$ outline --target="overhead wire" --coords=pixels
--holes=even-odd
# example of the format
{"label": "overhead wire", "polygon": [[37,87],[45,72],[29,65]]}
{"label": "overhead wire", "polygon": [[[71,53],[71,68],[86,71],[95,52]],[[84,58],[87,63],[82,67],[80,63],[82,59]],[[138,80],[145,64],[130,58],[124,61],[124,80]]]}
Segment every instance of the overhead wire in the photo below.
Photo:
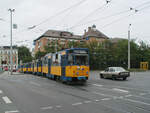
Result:
{"label": "overhead wire", "polygon": [[89,17],[91,17],[91,15],[92,15],[98,11],[102,9],[110,3],[112,1],[106,0],[106,3],[99,7],[95,9],[87,15],[80,20],[76,23],[74,23],[76,24],[72,26],[67,29],[71,29],[75,27],[76,26],[77,26],[83,21]]}
{"label": "overhead wire", "polygon": [[[62,14],[71,9],[73,9],[73,8],[78,6],[87,1],[88,0],[82,0],[74,4],[67,8],[66,8],[59,12],[53,15],[41,22],[35,25],[31,26],[16,33],[13,35],[17,35],[26,31],[30,31],[30,30],[35,28],[40,25],[43,24],[53,18],[58,16],[58,15]],[[32,31],[33,33],[33,30]]]}
{"label": "overhead wire", "polygon": [[102,17],[92,20],[86,22],[75,26],[71,28],[79,27],[90,23],[92,23],[97,21],[101,21],[103,19],[107,19],[111,17],[118,16],[125,13],[127,13],[131,10],[123,10],[125,11],[118,12],[114,14],[103,17]]}
{"label": "overhead wire", "polygon": [[67,11],[85,2],[86,1],[88,0],[82,0],[73,5],[55,14],[51,16],[39,23],[33,26],[30,27],[34,27],[32,29],[36,27],[41,25],[42,24],[46,23],[46,22],[51,20],[49,19],[51,19],[58,16],[58,15],[62,14]]}
{"label": "overhead wire", "polygon": [[[63,10],[59,12],[54,15],[51,16],[40,23],[30,27],[27,28],[30,28],[25,30],[28,31],[31,29],[33,29],[38,26],[50,20],[50,18],[55,17],[62,13],[63,13],[68,10],[71,9],[72,9],[73,6],[75,7],[76,6],[79,4],[83,3],[84,2],[88,0],[83,0],[79,2],[78,3],[73,5],[70,7]],[[129,12],[129,10],[124,10],[126,11],[122,11],[109,16],[103,17],[102,16],[103,19],[106,18],[115,16],[120,15],[124,13]],[[132,14],[130,15],[125,16],[127,17],[123,17],[112,22],[108,24],[104,25],[104,27],[106,27],[114,23],[123,19],[124,18],[126,18],[132,15],[134,14]],[[136,8],[141,7],[146,4],[150,3],[150,2],[146,2],[142,4],[139,4],[141,5],[134,7]],[[93,21],[100,21],[97,19],[93,19],[95,20],[89,21],[91,23]],[[142,10],[147,8],[150,6],[145,6],[147,7],[143,7],[142,9],[139,10]],[[100,8],[99,6],[99,10],[103,7]],[[84,24],[83,24],[81,25],[86,25]],[[75,26],[73,27],[78,27],[76,26]],[[86,24],[88,23],[87,21]],[[22,32],[24,32],[23,30]],[[97,9],[98,11],[98,8]]]}
{"label": "overhead wire", "polygon": [[[114,14],[108,16],[95,19],[81,24],[79,24],[75,26],[70,27],[70,29],[71,29],[85,25],[90,23],[98,21],[103,21],[101,20],[105,19],[109,18],[110,20],[110,17],[118,16],[129,12],[133,10],[135,11],[134,15],[137,11],[138,12],[140,11],[137,9],[135,9],[143,6],[143,5],[147,4],[150,5],[147,3],[150,3],[150,1],[148,2],[146,2],[137,6],[134,8],[133,9],[131,6],[129,10],[125,10]],[[130,14],[124,17],[118,18],[120,19],[114,20],[114,21],[110,23],[105,25],[104,27],[105,27],[109,25],[113,24],[113,23],[123,19],[124,18],[126,18],[131,16],[134,14]],[[149,7],[150,6],[147,6],[140,9],[141,10],[142,10]]]}
{"label": "overhead wire", "polygon": [[126,18],[134,15],[139,12],[140,12],[145,9],[148,8],[150,8],[150,6],[148,6],[143,8],[142,8],[138,10],[135,9],[134,11],[136,11],[132,14],[130,14],[126,16],[120,18],[109,23],[101,27],[103,27],[103,28],[113,24],[122,20],[126,19]]}
{"label": "overhead wire", "polygon": [[[78,2],[77,3],[70,6],[71,7],[66,8],[63,10],[53,15],[41,22],[35,25],[29,27],[17,32],[18,33],[13,34],[16,35],[17,35],[26,31],[31,31],[29,30],[33,29],[38,26],[42,24],[43,24],[48,21],[52,18],[56,17],[61,14],[62,14],[67,11],[77,6],[78,6],[87,1],[88,0],[82,0]],[[4,22],[9,23],[9,21],[3,20]],[[0,19],[2,20],[1,17]]]}

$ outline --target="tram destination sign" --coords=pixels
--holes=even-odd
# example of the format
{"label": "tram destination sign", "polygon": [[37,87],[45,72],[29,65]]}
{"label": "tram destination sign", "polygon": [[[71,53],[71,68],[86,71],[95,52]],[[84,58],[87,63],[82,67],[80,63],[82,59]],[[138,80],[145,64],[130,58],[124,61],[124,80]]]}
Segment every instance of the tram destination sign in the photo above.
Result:
{"label": "tram destination sign", "polygon": [[85,50],[74,50],[74,53],[83,54],[87,54],[87,51]]}

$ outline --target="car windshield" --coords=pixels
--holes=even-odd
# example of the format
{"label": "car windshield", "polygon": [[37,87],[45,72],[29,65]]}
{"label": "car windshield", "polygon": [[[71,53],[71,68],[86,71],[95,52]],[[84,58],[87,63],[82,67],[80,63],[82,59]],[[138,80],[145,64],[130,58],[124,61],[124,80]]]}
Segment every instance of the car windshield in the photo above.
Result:
{"label": "car windshield", "polygon": [[114,70],[117,71],[126,71],[124,68],[120,67],[114,67]]}

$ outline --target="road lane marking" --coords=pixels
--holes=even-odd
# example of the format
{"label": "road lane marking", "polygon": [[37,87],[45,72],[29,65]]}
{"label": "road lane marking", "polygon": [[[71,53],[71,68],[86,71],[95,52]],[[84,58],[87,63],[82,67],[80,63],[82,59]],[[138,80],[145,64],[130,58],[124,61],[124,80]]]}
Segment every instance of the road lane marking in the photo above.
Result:
{"label": "road lane marking", "polygon": [[18,113],[20,111],[15,110],[17,111],[7,111],[4,113]]}
{"label": "road lane marking", "polygon": [[133,95],[127,95],[124,97],[131,97]]}
{"label": "road lane marking", "polygon": [[94,84],[92,85],[98,86],[100,87],[96,87],[101,90],[111,91],[115,91],[116,92],[117,91],[119,93],[129,93],[129,91],[117,88],[112,88],[112,89],[101,87],[104,85]]}
{"label": "road lane marking", "polygon": [[103,85],[97,84],[92,84],[92,85],[100,87],[104,86]]}
{"label": "road lane marking", "polygon": [[2,92],[4,91],[0,90],[0,94],[4,93]]}
{"label": "road lane marking", "polygon": [[54,107],[50,106],[47,106],[49,107],[43,107],[40,109],[44,110],[51,109]]}
{"label": "road lane marking", "polygon": [[42,86],[39,84],[31,81],[30,84],[38,86]]}
{"label": "road lane marking", "polygon": [[111,98],[115,97],[116,97],[116,96],[104,94],[103,93],[93,92],[95,94],[107,97],[113,97]]}
{"label": "road lane marking", "polygon": [[140,93],[141,97],[142,96],[146,95],[146,93]]}
{"label": "road lane marking", "polygon": [[57,105],[56,108],[61,108],[63,106]]}
{"label": "road lane marking", "polygon": [[142,104],[150,106],[150,104],[148,103],[147,103],[140,101],[129,99],[125,99],[124,97],[123,101],[124,100],[136,103]]}
{"label": "road lane marking", "polygon": [[123,96],[118,96],[120,97],[113,97],[114,101],[116,99],[123,99]]}
{"label": "road lane marking", "polygon": [[121,89],[115,88],[111,89],[113,90],[125,93],[129,93],[129,91]]}
{"label": "road lane marking", "polygon": [[150,98],[148,98],[136,95],[132,95],[132,97],[136,97],[147,100],[150,100]]}
{"label": "road lane marking", "polygon": [[4,97],[2,97],[6,104],[9,104],[13,102],[6,96]]}
{"label": "road lane marking", "polygon": [[[147,92],[148,93],[149,92],[149,90],[144,90],[142,89],[143,90],[139,89],[135,88],[137,89],[133,88],[125,87],[121,86],[111,85],[112,86],[110,87],[121,88],[130,90],[134,91],[132,90],[139,91]],[[106,85],[109,86],[110,86],[110,85]]]}
{"label": "road lane marking", "polygon": [[102,98],[104,99],[100,99],[103,100],[110,100],[110,98]]}
{"label": "road lane marking", "polygon": [[83,104],[82,102],[80,102],[72,104],[72,106],[75,106]]}
{"label": "road lane marking", "polygon": [[94,101],[99,102],[101,100],[96,100]]}
{"label": "road lane marking", "polygon": [[84,103],[91,103],[91,101],[84,101]]}
{"label": "road lane marking", "polygon": [[147,110],[144,108],[137,106],[135,106],[136,108],[141,110],[144,111],[149,112],[149,110]]}

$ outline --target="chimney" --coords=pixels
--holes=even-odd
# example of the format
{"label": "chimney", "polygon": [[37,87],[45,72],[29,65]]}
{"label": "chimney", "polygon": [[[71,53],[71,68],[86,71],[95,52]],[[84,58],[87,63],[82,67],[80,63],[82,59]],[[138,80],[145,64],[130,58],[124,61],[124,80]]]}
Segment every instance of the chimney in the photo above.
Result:
{"label": "chimney", "polygon": [[91,31],[92,28],[90,27],[88,27],[88,31]]}
{"label": "chimney", "polygon": [[84,34],[86,34],[86,29],[84,29]]}

